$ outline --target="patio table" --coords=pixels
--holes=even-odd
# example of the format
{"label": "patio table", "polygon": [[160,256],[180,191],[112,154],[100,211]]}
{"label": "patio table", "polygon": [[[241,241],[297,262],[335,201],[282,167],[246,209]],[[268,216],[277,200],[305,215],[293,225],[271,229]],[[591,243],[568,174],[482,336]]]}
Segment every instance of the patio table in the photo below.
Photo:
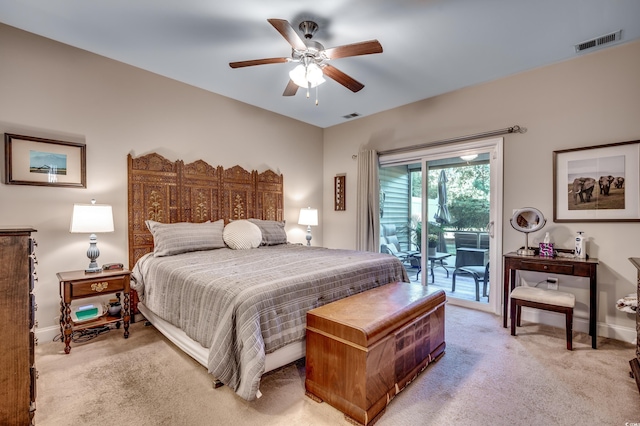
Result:
{"label": "patio table", "polygon": [[[429,267],[432,280],[432,283],[434,283],[434,267],[441,266],[447,273],[447,279],[449,276],[449,272],[447,268],[443,265],[443,260],[451,256],[451,254],[442,252],[437,252],[432,255],[428,255]],[[419,280],[419,275],[421,271],[421,253],[417,253],[412,256],[418,260],[418,270],[416,274],[416,280]]]}

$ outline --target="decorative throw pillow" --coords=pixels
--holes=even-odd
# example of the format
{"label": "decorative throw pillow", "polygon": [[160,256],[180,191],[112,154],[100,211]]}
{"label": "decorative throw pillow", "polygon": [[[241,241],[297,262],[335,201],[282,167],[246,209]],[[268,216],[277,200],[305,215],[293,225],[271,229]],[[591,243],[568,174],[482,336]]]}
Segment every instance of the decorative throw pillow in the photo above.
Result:
{"label": "decorative throw pillow", "polygon": [[277,221],[254,219],[247,219],[251,222],[255,224],[260,228],[262,235],[261,245],[265,245],[267,246],[272,245],[287,244],[287,235],[285,229],[285,222]]}
{"label": "decorative throw pillow", "polygon": [[153,236],[154,242],[154,257],[168,256],[188,252],[221,248],[226,247],[223,238],[224,222],[222,219],[215,222],[195,223],[189,223],[185,222],[168,224],[147,220],[145,223]]}
{"label": "decorative throw pillow", "polygon": [[259,227],[247,220],[237,220],[231,222],[224,227],[223,236],[224,241],[230,248],[235,250],[242,249],[249,249],[258,247],[262,240],[262,235]]}

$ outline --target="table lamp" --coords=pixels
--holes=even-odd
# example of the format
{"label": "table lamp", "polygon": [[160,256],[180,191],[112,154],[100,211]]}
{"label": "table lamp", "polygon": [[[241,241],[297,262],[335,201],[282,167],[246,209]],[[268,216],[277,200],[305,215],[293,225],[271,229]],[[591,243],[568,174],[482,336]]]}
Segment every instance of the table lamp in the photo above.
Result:
{"label": "table lamp", "polygon": [[90,245],[86,255],[90,259],[90,263],[85,272],[99,272],[103,269],[97,265],[96,261],[100,254],[97,245],[97,238],[96,233],[105,232],[113,232],[114,228],[112,206],[95,204],[95,199],[91,199],[91,204],[74,204],[73,213],[70,228],[70,233],[90,233]]}
{"label": "table lamp", "polygon": [[306,238],[307,242],[307,246],[311,246],[310,242],[312,238],[311,231],[311,226],[318,226],[318,213],[317,209],[312,209],[309,207],[307,208],[302,208],[300,211],[298,224],[303,225],[307,225],[307,233]]}

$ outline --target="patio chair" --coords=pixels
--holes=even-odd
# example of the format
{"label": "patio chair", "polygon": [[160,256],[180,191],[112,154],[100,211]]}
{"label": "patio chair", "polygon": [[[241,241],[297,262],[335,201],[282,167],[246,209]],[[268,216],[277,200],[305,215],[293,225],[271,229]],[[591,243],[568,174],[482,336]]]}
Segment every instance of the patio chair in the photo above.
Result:
{"label": "patio chair", "polygon": [[397,251],[396,247],[394,244],[390,244],[382,243],[381,246],[381,253],[384,253],[393,255],[397,257],[404,263],[410,262],[412,256],[405,252],[401,252]]}
{"label": "patio chair", "polygon": [[479,248],[484,249],[489,249],[490,245],[490,237],[488,233],[480,233],[479,236]]}
{"label": "patio chair", "polygon": [[459,248],[456,252],[456,267],[453,273],[452,280],[452,292],[455,292],[456,284],[456,277],[459,275],[465,275],[470,276],[475,280],[476,296],[476,301],[480,300],[479,286],[482,281],[483,285],[483,297],[487,297],[487,287],[489,280],[489,273],[488,250],[484,249],[466,248]]}
{"label": "patio chair", "polygon": [[478,248],[479,246],[478,233],[474,232],[458,232],[458,231],[454,233],[454,237],[455,245],[456,249],[461,248]]}
{"label": "patio chair", "polygon": [[393,254],[404,262],[409,261],[410,258],[418,252],[414,251],[405,251],[401,250],[400,243],[397,236],[397,233],[395,224],[381,224],[381,230],[380,234],[381,244],[381,252]]}

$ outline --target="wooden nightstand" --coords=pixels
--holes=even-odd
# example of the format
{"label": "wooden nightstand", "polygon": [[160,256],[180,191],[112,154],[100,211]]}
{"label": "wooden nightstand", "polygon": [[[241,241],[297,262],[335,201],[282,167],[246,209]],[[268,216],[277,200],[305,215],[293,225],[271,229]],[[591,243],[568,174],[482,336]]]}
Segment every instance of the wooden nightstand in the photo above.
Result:
{"label": "wooden nightstand", "polygon": [[[60,284],[60,291],[61,303],[60,328],[64,341],[66,355],[70,352],[71,336],[74,330],[81,330],[89,328],[122,321],[124,325],[124,338],[128,338],[129,334],[130,312],[130,270],[123,269],[106,271],[95,273],[87,273],[83,270],[78,271],[58,272],[57,276]],[[96,320],[75,324],[71,318],[71,304],[73,300],[114,293],[120,302],[120,293],[124,293],[124,300],[120,316],[103,316]]]}

